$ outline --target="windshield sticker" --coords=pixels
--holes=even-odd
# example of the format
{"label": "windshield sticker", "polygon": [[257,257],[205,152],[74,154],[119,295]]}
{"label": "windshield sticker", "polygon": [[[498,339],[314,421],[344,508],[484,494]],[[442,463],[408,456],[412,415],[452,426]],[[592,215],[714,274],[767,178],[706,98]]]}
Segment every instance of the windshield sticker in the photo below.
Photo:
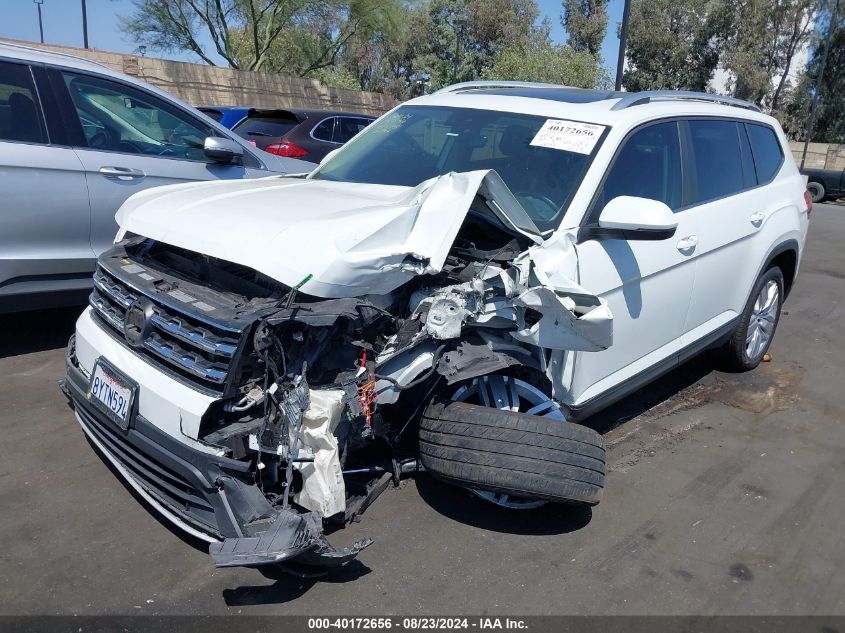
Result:
{"label": "windshield sticker", "polygon": [[547,119],[529,145],[568,151],[583,154],[590,154],[606,126],[565,120]]}

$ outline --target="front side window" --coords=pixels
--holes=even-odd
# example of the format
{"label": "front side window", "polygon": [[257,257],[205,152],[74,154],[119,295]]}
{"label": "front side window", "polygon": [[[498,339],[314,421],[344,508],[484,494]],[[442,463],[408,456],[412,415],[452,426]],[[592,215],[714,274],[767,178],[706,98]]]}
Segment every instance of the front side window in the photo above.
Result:
{"label": "front side window", "polygon": [[544,231],[557,227],[568,203],[580,184],[592,157],[602,142],[600,135],[591,146],[581,146],[577,152],[533,142],[549,119],[539,116],[463,108],[428,106],[403,106],[368,126],[364,133],[356,137],[337,155],[320,168],[313,177],[328,180],[388,185],[415,186],[428,179],[451,172],[465,172],[477,170],[496,170],[539,228]]}
{"label": "front side window", "polygon": [[757,172],[758,181],[763,184],[772,180],[779,170],[783,162],[783,153],[774,131],[769,126],[747,123],[746,127],[750,140]]}
{"label": "front side window", "polygon": [[216,135],[212,129],[187,116],[155,97],[117,83],[93,77],[62,73],[84,132],[88,147],[93,149],[206,162],[212,162],[203,152],[205,137]]}
{"label": "front side window", "polygon": [[690,197],[687,204],[697,204],[712,200],[744,190],[743,169],[737,124],[733,121],[715,120],[691,120],[688,122],[694,167],[690,180]]}
{"label": "front side window", "polygon": [[624,143],[612,165],[594,203],[594,210],[599,211],[610,201],[619,196],[632,196],[662,201],[674,211],[681,207],[681,174],[680,147],[677,122],[672,121],[647,126],[633,133]]}
{"label": "front side window", "polygon": [[4,62],[0,62],[0,140],[14,141],[34,143],[47,143],[45,128],[39,110],[38,101],[29,67],[25,65]]}

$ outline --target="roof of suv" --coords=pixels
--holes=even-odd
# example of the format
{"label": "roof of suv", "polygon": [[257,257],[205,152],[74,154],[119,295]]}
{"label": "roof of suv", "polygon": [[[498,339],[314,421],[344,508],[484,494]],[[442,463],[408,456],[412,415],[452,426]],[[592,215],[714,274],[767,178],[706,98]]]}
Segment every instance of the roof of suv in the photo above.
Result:
{"label": "roof of suv", "polygon": [[108,66],[89,59],[68,54],[24,45],[0,41],[0,57],[7,57],[34,63],[43,63],[99,72],[120,75]]}
{"label": "roof of suv", "polygon": [[622,124],[633,124],[658,117],[707,115],[754,120],[772,124],[775,120],[761,112],[757,105],[737,99],[709,93],[663,90],[659,91],[627,92],[583,89],[560,85],[524,82],[476,81],[451,85],[432,94],[412,100],[412,104],[478,108],[564,118],[607,125]]}

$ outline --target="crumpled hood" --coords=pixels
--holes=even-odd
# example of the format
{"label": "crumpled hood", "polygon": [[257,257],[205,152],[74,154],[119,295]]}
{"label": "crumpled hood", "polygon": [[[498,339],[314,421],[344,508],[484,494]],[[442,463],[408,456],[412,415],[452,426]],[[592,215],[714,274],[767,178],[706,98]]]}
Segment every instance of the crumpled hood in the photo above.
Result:
{"label": "crumpled hood", "polygon": [[146,190],[129,198],[116,215],[122,234],[127,231],[182,248],[248,266],[292,287],[311,275],[301,292],[328,299],[390,292],[416,275],[439,271],[477,194],[487,203],[473,208],[489,215],[539,244],[542,240],[535,225],[494,170],[447,174],[424,182],[415,188],[278,177],[239,181],[216,181],[175,185]]}

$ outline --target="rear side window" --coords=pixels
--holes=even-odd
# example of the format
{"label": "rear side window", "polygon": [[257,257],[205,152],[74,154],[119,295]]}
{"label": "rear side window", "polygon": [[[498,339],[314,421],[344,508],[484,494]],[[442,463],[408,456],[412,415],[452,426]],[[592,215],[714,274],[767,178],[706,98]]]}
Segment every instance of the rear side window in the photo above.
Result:
{"label": "rear side window", "polygon": [[594,208],[600,211],[609,201],[618,196],[632,196],[660,200],[676,211],[681,205],[681,172],[680,149],[677,123],[673,121],[650,125],[637,131],[628,138],[619,152],[598,194]]}
{"label": "rear side window", "polygon": [[772,180],[779,170],[783,162],[783,152],[773,129],[767,126],[750,123],[746,125],[752,148],[759,184],[764,184]]}
{"label": "rear side window", "polygon": [[334,142],[334,137],[335,117],[331,117],[324,120],[315,127],[312,132],[313,137],[318,140],[328,142]]}
{"label": "rear side window", "polygon": [[745,188],[744,182],[737,124],[733,121],[707,120],[692,120],[688,122],[694,166],[689,183],[689,197],[688,204],[698,204],[738,192]]}
{"label": "rear side window", "polygon": [[278,138],[283,136],[295,128],[299,122],[295,118],[291,118],[274,116],[252,116],[245,119],[232,128],[232,131],[244,138],[253,140],[257,137],[267,137]]}
{"label": "rear side window", "polygon": [[365,128],[371,121],[367,119],[348,117],[338,117],[338,128],[335,130],[334,141],[340,143],[345,143]]}
{"label": "rear side window", "polygon": [[47,143],[46,135],[31,74],[27,65],[0,62],[0,140],[16,141],[34,143]]}

